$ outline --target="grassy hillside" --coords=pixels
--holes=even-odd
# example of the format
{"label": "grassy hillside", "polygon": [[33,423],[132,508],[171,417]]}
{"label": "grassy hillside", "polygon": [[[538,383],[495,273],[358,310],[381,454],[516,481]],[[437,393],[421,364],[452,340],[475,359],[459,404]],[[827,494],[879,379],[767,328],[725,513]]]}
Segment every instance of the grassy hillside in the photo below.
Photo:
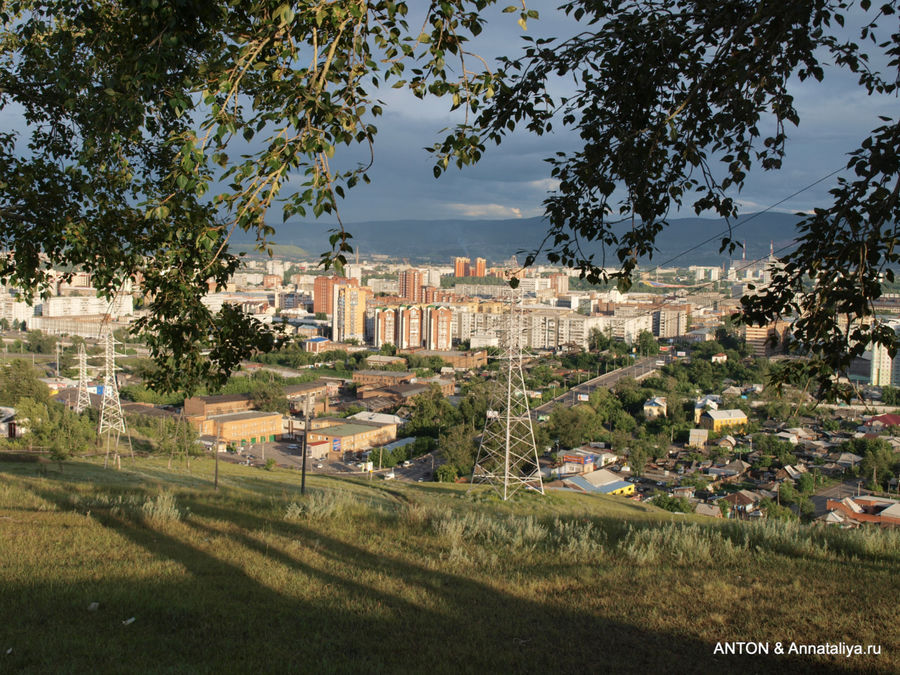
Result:
{"label": "grassy hillside", "polygon": [[[793,526],[743,527],[670,514],[619,499],[557,493],[502,503],[483,489],[468,494],[461,486],[372,482],[310,477],[308,496],[300,497],[298,474],[222,464],[220,492],[212,492],[212,461],[202,460],[170,471],[162,460],[142,459],[114,473],[88,461],[51,465],[0,461],[0,669],[5,672],[479,672],[713,672],[741,668],[755,672],[784,671],[896,672],[900,665],[896,613],[900,576],[900,540],[895,533],[812,531]],[[777,642],[879,644],[884,652],[876,657],[724,656],[713,654],[717,641]]]}

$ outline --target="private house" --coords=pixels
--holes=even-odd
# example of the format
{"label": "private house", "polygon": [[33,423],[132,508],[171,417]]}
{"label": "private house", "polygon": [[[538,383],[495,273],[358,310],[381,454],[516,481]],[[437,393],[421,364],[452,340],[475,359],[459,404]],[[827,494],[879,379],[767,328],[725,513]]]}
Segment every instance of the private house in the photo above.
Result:
{"label": "private house", "polygon": [[716,518],[723,518],[722,512],[719,506],[714,504],[698,503],[695,507],[695,514]]}
{"label": "private house", "polygon": [[724,353],[718,353],[713,355],[712,355],[710,359],[711,363],[716,364],[727,363],[727,355]]}
{"label": "private house", "polygon": [[699,424],[703,413],[708,410],[717,410],[722,403],[722,399],[721,396],[715,395],[706,395],[697,399],[694,406],[694,423]]}
{"label": "private house", "polygon": [[837,500],[827,499],[826,508],[831,512],[838,512],[845,522],[849,520],[859,524],[873,524],[885,527],[895,527],[900,526],[900,500],[873,496],[857,496]]}
{"label": "private house", "polygon": [[708,410],[700,416],[700,425],[714,432],[718,432],[724,429],[730,429],[745,426],[748,421],[745,413],[739,409],[731,409],[727,410]]}
{"label": "private house", "polygon": [[740,477],[750,468],[749,464],[739,459],[737,459],[720,466],[709,467],[708,475],[721,479],[728,479]]}
{"label": "private house", "polygon": [[691,429],[689,432],[689,439],[686,447],[703,449],[707,443],[708,439],[709,431],[708,429]]}
{"label": "private house", "polygon": [[749,517],[751,513],[756,512],[762,499],[762,496],[754,492],[747,490],[741,490],[726,496],[722,499],[731,506],[732,517],[739,518],[745,518]]}
{"label": "private house", "polygon": [[0,407],[0,438],[8,438],[10,439],[19,438],[25,433],[26,429],[21,425],[17,424],[16,419],[16,412],[15,408],[9,407]]}
{"label": "private house", "polygon": [[847,452],[838,452],[828,456],[831,461],[843,469],[847,469],[855,467],[862,461],[862,457],[853,453]]}
{"label": "private house", "polygon": [[666,397],[655,396],[644,403],[643,408],[643,412],[645,419],[650,420],[667,416],[667,401]]}
{"label": "private house", "polygon": [[733,451],[737,445],[737,441],[733,436],[729,435],[725,435],[716,441],[717,446],[731,452]]}

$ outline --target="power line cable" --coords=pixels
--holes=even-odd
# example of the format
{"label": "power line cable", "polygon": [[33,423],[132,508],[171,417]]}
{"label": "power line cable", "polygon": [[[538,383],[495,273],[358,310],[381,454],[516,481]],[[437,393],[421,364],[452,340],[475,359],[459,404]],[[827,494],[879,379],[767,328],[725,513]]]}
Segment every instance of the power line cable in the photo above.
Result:
{"label": "power line cable", "polygon": [[682,257],[723,236],[732,234],[737,229],[795,197],[812,188],[844,170],[846,167],[840,167],[821,177],[815,181],[778,201],[770,205],[761,211],[749,215],[746,219],[736,223],[728,229],[716,234],[676,255],[648,270],[652,272]]}

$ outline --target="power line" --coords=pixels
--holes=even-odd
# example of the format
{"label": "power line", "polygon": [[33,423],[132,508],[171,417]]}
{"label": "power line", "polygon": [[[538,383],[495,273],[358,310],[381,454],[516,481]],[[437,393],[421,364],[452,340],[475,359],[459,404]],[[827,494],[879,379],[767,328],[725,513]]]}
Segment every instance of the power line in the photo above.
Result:
{"label": "power line", "polygon": [[846,167],[840,167],[821,177],[817,180],[759,211],[750,215],[730,228],[718,233],[695,245],[679,253],[674,256],[650,269],[649,272],[657,270],[685,255],[692,252],[713,241],[723,236],[732,234],[736,230],[749,222],[808,190],[812,188],[844,170]]}

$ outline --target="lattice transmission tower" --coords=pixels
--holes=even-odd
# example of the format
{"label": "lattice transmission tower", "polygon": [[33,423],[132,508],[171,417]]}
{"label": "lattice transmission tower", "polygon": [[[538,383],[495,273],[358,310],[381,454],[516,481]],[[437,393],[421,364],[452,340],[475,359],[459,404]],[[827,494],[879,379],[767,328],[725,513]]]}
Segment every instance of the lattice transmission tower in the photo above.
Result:
{"label": "lattice transmission tower", "polygon": [[[105,351],[104,358],[104,379],[100,418],[98,434],[101,438],[106,434],[106,455],[104,467],[108,466],[111,446],[114,454],[114,461],[118,469],[121,465],[118,447],[120,438],[126,431],[125,419],[121,406],[117,384],[115,358],[115,346],[116,342],[111,332],[106,332],[104,340]],[[131,457],[134,458],[133,448],[131,448]],[[132,440],[128,436],[129,446]]]}
{"label": "lattice transmission tower", "polygon": [[87,358],[85,347],[83,343],[79,345],[77,357],[78,367],[78,377],[79,375],[77,394],[74,411],[79,414],[91,407],[91,402],[90,395],[88,391]]}
{"label": "lattice transmission tower", "polygon": [[509,296],[509,317],[502,344],[502,353],[499,358],[504,362],[493,397],[490,401],[483,432],[472,476],[472,484],[486,483],[492,486],[505,501],[522,487],[544,493],[528,400],[522,368],[522,350],[521,293],[510,291]]}

